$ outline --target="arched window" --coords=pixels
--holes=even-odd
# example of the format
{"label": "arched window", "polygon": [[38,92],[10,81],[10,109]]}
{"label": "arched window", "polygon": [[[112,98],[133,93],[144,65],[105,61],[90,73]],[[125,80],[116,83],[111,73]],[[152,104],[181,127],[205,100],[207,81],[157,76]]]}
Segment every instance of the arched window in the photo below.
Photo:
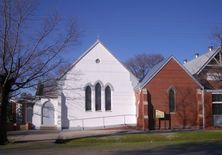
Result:
{"label": "arched window", "polygon": [[169,91],[169,111],[171,112],[175,112],[175,90],[171,88]]}
{"label": "arched window", "polygon": [[87,111],[91,110],[91,90],[90,86],[87,86],[85,90],[85,110]]}
{"label": "arched window", "polygon": [[107,111],[111,110],[111,90],[109,86],[108,85],[105,89],[105,110]]}
{"label": "arched window", "polygon": [[101,109],[101,86],[98,82],[95,87],[95,107],[96,111],[102,110]]}

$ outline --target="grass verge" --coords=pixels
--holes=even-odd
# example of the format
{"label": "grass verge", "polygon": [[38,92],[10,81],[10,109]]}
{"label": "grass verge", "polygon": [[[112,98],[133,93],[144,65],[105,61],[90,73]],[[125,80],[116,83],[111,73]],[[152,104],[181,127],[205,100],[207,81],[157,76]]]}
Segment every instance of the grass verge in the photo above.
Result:
{"label": "grass verge", "polygon": [[85,148],[115,149],[126,148],[132,149],[136,148],[151,147],[161,146],[174,144],[193,143],[206,143],[218,141],[222,141],[222,131],[195,131],[183,132],[161,133],[154,133],[132,134],[118,135],[110,136],[98,137],[84,138],[65,141],[61,145],[61,147],[65,147],[80,148],[84,147]]}
{"label": "grass verge", "polygon": [[205,131],[191,131],[181,132],[159,133],[145,133],[129,134],[117,135],[97,137],[82,138],[69,140],[58,140],[59,144],[51,142],[33,142],[16,144],[9,144],[5,146],[0,146],[0,150],[3,149],[46,149],[50,148],[61,149],[65,148],[76,149],[104,149],[113,150],[117,149],[128,150],[148,148],[152,148],[162,146],[166,146],[178,144],[208,144],[217,142],[222,143],[222,130],[207,130]]}

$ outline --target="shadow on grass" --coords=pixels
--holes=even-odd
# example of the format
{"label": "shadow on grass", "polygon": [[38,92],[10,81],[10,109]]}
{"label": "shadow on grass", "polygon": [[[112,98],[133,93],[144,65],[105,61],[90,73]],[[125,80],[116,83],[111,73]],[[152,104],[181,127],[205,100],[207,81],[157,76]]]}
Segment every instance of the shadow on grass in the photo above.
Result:
{"label": "shadow on grass", "polygon": [[[121,132],[117,132],[109,134],[95,135],[88,136],[90,135],[88,135],[76,138],[64,139],[62,137],[58,137],[55,141],[55,144],[65,144],[71,141],[76,140],[87,138],[96,138],[107,137],[124,135],[128,134],[128,131],[119,131]],[[142,134],[140,133],[130,133],[133,134]]]}
{"label": "shadow on grass", "polygon": [[117,155],[121,154],[122,155],[131,155],[146,154],[153,155],[151,154],[160,155],[171,155],[175,154],[180,155],[184,154],[183,155],[187,154],[192,155],[221,155],[222,153],[222,141],[216,141],[212,142],[202,142],[190,143],[178,144],[163,146],[153,148],[145,149],[134,150],[122,151],[118,151],[112,152],[112,154]]}

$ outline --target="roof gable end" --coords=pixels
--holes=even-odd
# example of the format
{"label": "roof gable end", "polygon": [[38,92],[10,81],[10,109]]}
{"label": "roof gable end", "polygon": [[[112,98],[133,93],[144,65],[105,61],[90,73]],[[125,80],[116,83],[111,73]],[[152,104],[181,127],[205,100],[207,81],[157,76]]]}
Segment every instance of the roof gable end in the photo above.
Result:
{"label": "roof gable end", "polygon": [[179,61],[174,57],[173,56],[169,57],[170,58],[164,60],[155,66],[151,70],[140,83],[140,88],[143,88],[144,87],[157,75],[168,63],[169,62],[172,60],[173,60],[188,74],[197,85],[201,88],[203,88],[203,87],[190,73],[184,66],[179,63]]}
{"label": "roof gable end", "polygon": [[102,45],[103,48],[106,49],[107,52],[116,60],[134,77],[138,82],[138,78],[130,71],[129,71],[127,67],[122,63],[121,62],[117,57],[113,55],[111,51],[105,46],[104,45],[101,41],[97,39],[95,43],[89,48],[75,61],[74,62],[59,78],[57,79],[60,79],[66,75],[74,66],[78,63],[88,54],[99,44]]}
{"label": "roof gable end", "polygon": [[200,56],[199,57],[189,61],[183,65],[192,75],[197,74],[199,74],[208,64],[215,56],[217,54],[221,51],[221,48],[219,47],[211,51],[209,51],[206,53]]}

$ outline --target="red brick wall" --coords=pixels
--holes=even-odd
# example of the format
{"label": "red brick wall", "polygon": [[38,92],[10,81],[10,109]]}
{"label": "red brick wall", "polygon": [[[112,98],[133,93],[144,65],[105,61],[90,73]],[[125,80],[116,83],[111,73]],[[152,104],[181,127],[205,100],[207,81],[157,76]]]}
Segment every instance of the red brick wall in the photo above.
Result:
{"label": "red brick wall", "polygon": [[142,93],[138,92],[136,93],[137,101],[140,101],[138,102],[137,103],[137,109],[138,107],[137,112],[137,128],[141,128],[139,129],[143,128],[144,124],[143,121],[144,123],[144,116],[143,118],[144,114],[144,109],[143,111],[144,108],[142,103],[143,99],[143,97]]}
{"label": "red brick wall", "polygon": [[[181,67],[174,59],[171,59],[162,69],[144,88],[145,88],[149,91],[150,95],[150,100],[154,108],[155,109],[169,113],[168,92],[168,91],[171,87],[175,88],[176,92],[176,108],[175,113],[171,113],[171,128],[184,128],[197,127],[199,124],[198,110],[197,93],[197,89],[199,89],[199,87],[196,83]],[[159,123],[156,123],[156,128],[158,124]]]}
{"label": "red brick wall", "polygon": [[213,126],[213,122],[212,109],[212,94],[209,92],[205,92],[204,99],[205,108],[204,106],[205,110],[205,127],[209,127]]}
{"label": "red brick wall", "polygon": [[146,92],[141,91],[143,92],[139,93],[141,92],[137,92],[137,95],[139,102],[137,106],[138,110],[137,125],[138,128],[143,129],[147,129],[148,127],[148,109],[147,105],[148,106],[145,102],[147,102],[147,91],[145,90]]}
{"label": "red brick wall", "polygon": [[203,128],[203,104],[202,97],[203,95],[201,94],[205,92],[199,91],[197,94],[197,98],[198,104],[197,102],[198,110],[199,118],[198,122],[198,126],[201,128]]}

